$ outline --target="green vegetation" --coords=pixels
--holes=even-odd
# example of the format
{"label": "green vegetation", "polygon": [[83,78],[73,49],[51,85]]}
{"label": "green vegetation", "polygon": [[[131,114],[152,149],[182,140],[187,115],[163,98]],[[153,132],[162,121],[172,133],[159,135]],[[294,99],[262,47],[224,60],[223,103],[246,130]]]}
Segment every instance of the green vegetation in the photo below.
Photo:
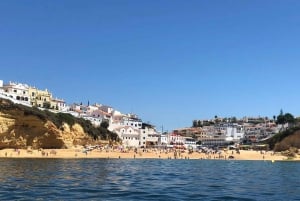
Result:
{"label": "green vegetation", "polygon": [[[300,148],[300,140],[297,140],[299,137],[295,135],[300,129],[300,127],[296,126],[295,126],[277,134],[271,138],[265,141],[268,145],[269,144],[270,149],[272,149],[275,151],[283,151],[287,150],[291,147],[295,147]],[[288,137],[293,140],[289,140],[289,142],[285,141],[284,140]]]}
{"label": "green vegetation", "polygon": [[278,114],[276,123],[278,124],[282,124],[281,125],[286,123],[293,124],[295,123],[295,119],[293,115],[289,113],[285,113],[284,115],[283,110],[281,110],[279,116]]}

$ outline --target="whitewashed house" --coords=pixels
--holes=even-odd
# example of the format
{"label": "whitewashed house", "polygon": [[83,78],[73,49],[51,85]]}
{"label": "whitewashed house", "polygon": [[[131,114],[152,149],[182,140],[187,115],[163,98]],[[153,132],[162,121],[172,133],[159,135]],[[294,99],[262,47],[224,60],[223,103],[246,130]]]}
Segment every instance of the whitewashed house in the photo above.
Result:
{"label": "whitewashed house", "polygon": [[51,101],[51,103],[55,109],[59,110],[60,112],[64,112],[68,110],[69,108],[66,104],[66,102],[62,99],[56,98],[52,98]]}
{"label": "whitewashed house", "polygon": [[159,143],[160,134],[156,131],[155,127],[149,124],[142,123],[142,128],[140,130],[140,144],[139,142],[140,147],[145,147],[157,146]]}
{"label": "whitewashed house", "polygon": [[134,117],[134,118],[130,116],[124,116],[123,119],[123,125],[130,126],[135,127],[133,128],[141,129],[142,127],[142,123],[141,119],[137,118]]}
{"label": "whitewashed house", "polygon": [[114,130],[118,135],[120,139],[121,139],[124,146],[129,147],[139,147],[140,143],[139,139],[140,137],[140,133],[139,129],[134,128],[130,126],[123,126]]}
{"label": "whitewashed house", "polygon": [[161,134],[159,138],[159,143],[157,143],[161,146],[165,146],[169,144],[168,139],[168,135],[166,134]]}
{"label": "whitewashed house", "polygon": [[225,136],[226,141],[232,141],[236,142],[242,140],[240,139],[244,138],[245,133],[244,132],[243,126],[237,125],[230,125],[232,126],[227,126],[226,129],[226,138]]}
{"label": "whitewashed house", "polygon": [[117,111],[113,111],[109,123],[109,127],[108,129],[112,131],[116,128],[120,127],[121,126],[130,126],[137,129],[141,129],[142,127],[142,120],[138,118],[135,116],[133,117],[129,114],[121,114],[121,113]]}
{"label": "whitewashed house", "polygon": [[28,85],[20,83],[9,82],[8,84],[3,84],[3,83],[2,79],[0,85],[2,90],[1,91],[2,97],[7,97],[7,98],[15,103],[31,106],[30,102],[29,87]]}
{"label": "whitewashed house", "polygon": [[194,149],[196,149],[197,148],[196,141],[194,138],[190,137],[185,137],[184,145],[186,149],[187,147],[187,149],[191,147]]}

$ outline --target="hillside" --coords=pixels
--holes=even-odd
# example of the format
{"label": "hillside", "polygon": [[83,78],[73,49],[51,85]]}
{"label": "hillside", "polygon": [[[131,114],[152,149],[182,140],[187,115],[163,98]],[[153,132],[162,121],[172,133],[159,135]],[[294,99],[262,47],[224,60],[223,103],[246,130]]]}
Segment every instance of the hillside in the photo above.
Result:
{"label": "hillside", "polygon": [[297,126],[286,130],[277,134],[273,137],[267,140],[266,143],[270,145],[268,146],[275,151],[285,151],[290,149],[291,148],[295,148],[300,149],[300,127]]}
{"label": "hillside", "polygon": [[80,118],[76,118],[69,114],[59,113],[54,113],[47,111],[42,111],[37,108],[32,108],[21,105],[15,104],[5,99],[0,99],[0,149],[7,148],[25,148],[30,147],[35,148],[70,148],[76,145],[94,144],[99,140],[114,141],[118,140],[117,134],[110,132],[104,127],[95,128],[89,121]]}

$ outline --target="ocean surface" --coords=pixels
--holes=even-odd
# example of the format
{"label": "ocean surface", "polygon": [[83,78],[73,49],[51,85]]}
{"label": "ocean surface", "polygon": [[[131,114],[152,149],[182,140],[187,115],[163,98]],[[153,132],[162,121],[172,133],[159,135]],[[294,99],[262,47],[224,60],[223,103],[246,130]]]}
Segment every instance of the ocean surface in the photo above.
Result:
{"label": "ocean surface", "polygon": [[300,200],[300,162],[290,162],[250,161],[196,160],[122,159],[10,159],[2,158],[0,162],[0,200],[114,200],[183,200],[259,200],[266,201],[270,200],[277,201]]}

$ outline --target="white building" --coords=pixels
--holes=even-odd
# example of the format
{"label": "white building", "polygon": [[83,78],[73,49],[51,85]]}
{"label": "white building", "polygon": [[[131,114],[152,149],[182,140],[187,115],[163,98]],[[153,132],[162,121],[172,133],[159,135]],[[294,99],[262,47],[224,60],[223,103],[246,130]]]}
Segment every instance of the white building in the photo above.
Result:
{"label": "white building", "polygon": [[238,125],[234,125],[232,126],[228,126],[226,129],[226,138],[225,136],[226,141],[235,141],[235,142],[240,140],[240,139],[244,138],[244,130],[242,126]]}
{"label": "white building", "polygon": [[141,120],[137,118],[133,118],[126,116],[127,117],[123,117],[123,124],[129,126],[131,126],[135,128],[140,129],[142,128],[142,122]]}
{"label": "white building", "polygon": [[139,129],[140,131],[140,146],[142,146],[146,148],[149,147],[158,145],[159,141],[160,135],[156,130],[154,126],[147,124],[143,124],[141,129]]}
{"label": "white building", "polygon": [[165,146],[169,144],[168,139],[168,135],[164,134],[161,134],[159,140],[159,145],[161,146]]}
{"label": "white building", "polygon": [[197,148],[196,141],[195,139],[190,137],[186,137],[185,140],[184,144],[185,148],[188,148],[193,147],[191,148],[196,149]]}
{"label": "white building", "polygon": [[8,84],[3,84],[3,82],[1,79],[0,84],[2,97],[6,97],[11,100],[15,103],[23,104],[24,105],[31,106],[30,102],[29,87],[28,85],[20,83],[9,82]]}
{"label": "white building", "polygon": [[139,129],[136,129],[130,126],[123,126],[114,130],[118,135],[120,139],[121,139],[124,146],[129,147],[139,147],[140,145],[140,133]]}
{"label": "white building", "polygon": [[112,114],[114,110],[112,107],[103,105],[99,107],[99,109],[109,114]]}
{"label": "white building", "polygon": [[121,126],[130,126],[137,129],[141,129],[142,127],[142,120],[138,118],[135,115],[134,117],[129,114],[122,114],[119,112],[113,112],[110,119],[109,123],[109,127],[108,129],[112,131],[113,130]]}
{"label": "white building", "polygon": [[143,147],[145,148],[154,146],[158,145],[158,140],[159,142],[160,135],[156,130],[154,126],[140,122],[143,125],[139,126],[135,126],[135,124],[131,125],[131,122],[129,125],[121,123],[123,125],[113,124],[113,126],[110,125],[110,130],[117,133],[119,137],[122,141],[124,146],[135,147]]}
{"label": "white building", "polygon": [[89,120],[92,124],[93,125],[96,127],[99,127],[101,124],[103,120],[102,118],[98,118],[90,116],[83,116],[82,118],[86,120]]}
{"label": "white building", "polygon": [[51,104],[53,104],[54,108],[62,112],[66,111],[70,108],[66,105],[66,103],[63,99],[53,98],[52,97]]}

